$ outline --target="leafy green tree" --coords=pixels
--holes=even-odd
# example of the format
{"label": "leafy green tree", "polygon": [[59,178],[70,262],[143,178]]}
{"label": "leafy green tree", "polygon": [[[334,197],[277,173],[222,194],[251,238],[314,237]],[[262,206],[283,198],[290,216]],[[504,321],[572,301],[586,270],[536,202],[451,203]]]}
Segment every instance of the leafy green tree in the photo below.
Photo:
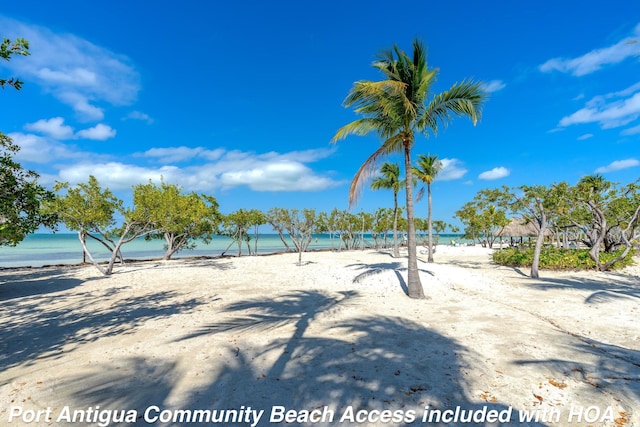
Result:
{"label": "leafy green tree", "polygon": [[562,187],[556,186],[548,187],[541,185],[528,186],[524,185],[517,188],[515,191],[504,188],[505,199],[511,202],[511,210],[515,213],[519,213],[526,222],[533,225],[538,234],[536,240],[530,274],[531,278],[539,278],[539,266],[540,256],[545,237],[548,230],[548,219],[558,206],[560,202],[561,196],[559,189]]}
{"label": "leafy green tree", "polygon": [[[122,201],[115,196],[108,188],[103,190],[95,177],[91,175],[87,183],[81,183],[74,187],[66,183],[57,183],[54,190],[59,193],[55,199],[49,203],[47,209],[51,212],[56,213],[69,230],[76,230],[84,252],[99,271],[106,276],[112,274],[116,260],[124,261],[121,251],[123,245],[154,231],[153,224],[153,219],[149,211],[136,205],[142,193],[139,186],[134,188],[134,208],[125,208]],[[109,250],[111,254],[106,266],[99,264],[92,256],[87,246],[87,239],[93,239]],[[122,217],[122,224],[118,226],[116,222],[116,216]]]}
{"label": "leafy green tree", "polygon": [[455,215],[466,227],[465,232],[467,236],[472,235],[473,239],[480,238],[484,239],[491,249],[499,233],[510,222],[505,213],[510,210],[510,199],[505,196],[505,189],[486,189],[478,192],[472,201],[465,204],[460,210],[456,211]]}
{"label": "leafy green tree", "polygon": [[[590,239],[590,246],[589,255],[600,271],[606,271],[614,264],[625,257],[632,248],[631,242],[640,221],[640,197],[639,193],[640,187],[637,183],[632,183],[622,187],[618,187],[600,175],[591,175],[582,178],[571,192],[572,198],[583,206],[591,217],[591,224],[587,226],[574,220],[575,224],[581,226]],[[609,248],[615,247],[611,242],[615,230],[625,248],[619,256],[603,264],[600,260],[600,252],[603,246],[609,241]],[[577,214],[573,212],[573,219],[580,215],[580,207]]]}
{"label": "leafy green tree", "polygon": [[393,256],[397,258],[399,255],[399,251],[397,233],[398,207],[398,199],[397,201],[398,192],[405,186],[405,182],[400,178],[400,168],[398,164],[385,162],[380,169],[380,175],[374,178],[371,183],[371,188],[374,190],[389,189],[393,191],[394,202],[394,206],[393,210],[394,214],[393,221]]}
{"label": "leafy green tree", "polygon": [[298,253],[298,265],[302,266],[302,253],[306,251],[311,242],[313,233],[315,232],[316,214],[315,209],[304,209],[300,211],[296,209],[292,209],[274,208],[269,211],[266,216],[267,221],[276,229],[281,230],[286,230]]}
{"label": "leafy green tree", "polygon": [[383,239],[382,246],[386,248],[387,246],[387,238],[389,231],[396,227],[397,230],[397,220],[399,213],[395,215],[394,210],[388,208],[378,208],[374,214],[373,229],[373,237],[376,248],[379,247],[378,239],[381,235]]}
{"label": "leafy green tree", "polygon": [[381,146],[362,164],[352,181],[349,193],[350,204],[354,203],[365,180],[375,173],[378,161],[392,153],[400,152],[404,154],[405,167],[408,252],[408,278],[407,285],[410,298],[425,298],[418,271],[415,235],[411,151],[415,143],[415,134],[436,135],[440,124],[447,125],[454,116],[468,116],[475,125],[480,116],[481,107],[486,97],[479,83],[468,81],[453,85],[448,91],[431,96],[438,70],[427,67],[426,53],[421,42],[416,40],[413,44],[412,58],[396,46],[391,50],[383,52],[373,66],[384,74],[385,80],[379,81],[357,81],[344,101],[345,107],[354,107],[355,112],[363,117],[340,128],[333,138],[333,143],[350,135],[365,135],[373,132],[378,134],[383,141]]}
{"label": "leafy green tree", "polygon": [[289,220],[289,213],[287,209],[281,208],[271,208],[265,215],[266,220],[273,228],[278,234],[282,242],[285,246],[287,251],[292,251],[285,237],[286,229],[285,225]]}
{"label": "leafy green tree", "polygon": [[[57,222],[55,214],[45,214],[40,207],[54,198],[54,194],[37,183],[38,174],[31,170],[26,170],[13,159],[20,148],[7,136],[0,131],[0,245],[14,246],[23,240],[26,235],[33,232],[42,225],[47,227],[54,228]],[[4,38],[0,48],[0,58],[9,62],[12,55],[29,55],[27,41],[19,38],[14,41]],[[22,87],[22,81],[12,77],[7,79],[0,78],[0,87],[11,86],[18,90]]]}
{"label": "leafy green tree", "polygon": [[[3,37],[3,41],[0,45],[0,58],[9,61],[12,55],[19,55],[26,56],[30,55],[29,50],[29,45],[28,41],[22,38],[18,38],[13,41]],[[0,88],[4,88],[6,85],[11,86],[18,90],[21,89],[23,82],[16,78],[12,77],[6,79],[0,77]]]}
{"label": "leafy green tree", "polygon": [[242,245],[246,244],[250,256],[251,254],[251,250],[249,232],[251,225],[251,215],[249,211],[244,209],[240,209],[222,217],[222,234],[231,238],[232,242],[223,253],[224,254],[228,248],[232,246],[234,243],[238,245],[238,256],[242,256]]}
{"label": "leafy green tree", "polygon": [[432,209],[432,202],[431,185],[441,170],[443,165],[441,161],[439,161],[437,155],[419,155],[417,163],[413,170],[414,176],[420,181],[426,184],[428,199],[428,262],[433,262],[433,238]]}
{"label": "leafy green tree", "polygon": [[138,193],[136,203],[139,208],[146,209],[150,214],[154,229],[153,233],[148,234],[146,238],[164,239],[166,250],[163,259],[168,260],[176,253],[184,249],[193,249],[196,244],[196,239],[201,239],[208,244],[217,230],[220,219],[220,215],[218,211],[218,203],[214,197],[195,193],[184,194],[181,187],[173,184],[168,184],[162,181],[159,186],[150,182],[137,187]]}
{"label": "leafy green tree", "polygon": [[27,234],[32,233],[42,225],[47,227],[54,228],[57,222],[56,214],[52,213],[47,213],[42,210],[42,206],[54,198],[54,194],[37,183],[38,174],[33,171],[23,169],[20,164],[14,161],[13,156],[18,152],[19,147],[13,143],[11,139],[0,132],[0,245],[7,246],[14,246],[23,240]]}

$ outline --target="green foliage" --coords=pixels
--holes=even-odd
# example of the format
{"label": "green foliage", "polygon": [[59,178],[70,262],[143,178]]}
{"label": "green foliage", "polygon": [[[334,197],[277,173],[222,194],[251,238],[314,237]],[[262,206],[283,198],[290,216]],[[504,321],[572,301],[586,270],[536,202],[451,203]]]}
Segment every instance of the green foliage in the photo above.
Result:
{"label": "green foliage", "polygon": [[217,200],[210,196],[193,193],[184,194],[179,186],[162,182],[158,186],[151,182],[134,186],[134,204],[139,212],[143,212],[148,216],[154,231],[146,236],[150,238],[165,239],[165,259],[169,259],[174,254],[181,250],[195,248],[195,240],[199,238],[208,243],[216,232],[220,219]]}
{"label": "green foliage", "polygon": [[316,221],[317,217],[315,209],[305,209],[301,210],[293,209],[273,208],[267,213],[266,218],[269,223],[278,231],[282,240],[286,244],[283,234],[285,230],[299,253],[298,261],[298,265],[302,265],[301,257],[303,252],[305,252],[311,242],[312,236],[316,229]]}
{"label": "green foliage", "polygon": [[[585,249],[565,249],[553,247],[543,247],[540,254],[540,262],[539,266],[541,269],[556,270],[597,270],[597,263],[589,256],[589,250]],[[530,267],[533,260],[534,248],[507,248],[493,253],[493,259],[497,264],[516,267]],[[636,251],[630,251],[625,258],[613,265],[613,269],[620,269],[633,264],[633,256]],[[613,253],[601,253],[602,262],[607,262],[614,259],[624,251],[620,250]]]}
{"label": "green foliage", "polygon": [[259,236],[258,230],[259,226],[267,223],[267,219],[264,213],[258,210],[252,209],[251,210],[240,209],[222,217],[222,234],[231,238],[238,246],[238,256],[242,256],[242,244],[246,242],[248,250],[251,255],[251,247],[249,243],[251,239],[248,232],[253,228],[254,232],[254,253],[257,253],[257,244]]}
{"label": "green foliage", "polygon": [[13,143],[11,139],[0,132],[0,245],[14,246],[23,240],[26,235],[36,230],[39,226],[43,225],[47,227],[54,228],[57,222],[55,213],[42,211],[42,206],[54,198],[54,194],[37,183],[38,174],[33,171],[23,169],[20,164],[14,161],[13,156],[19,151],[19,147]]}
{"label": "green foliage", "polygon": [[[29,50],[29,44],[27,40],[20,38],[18,38],[13,41],[5,37],[0,45],[0,58],[9,61],[12,55],[19,55],[26,56],[30,55]],[[23,82],[16,78],[11,77],[7,79],[0,78],[0,87],[3,88],[7,85],[19,90],[21,89]]]}
{"label": "green foliage", "polygon": [[[53,199],[54,195],[43,187],[37,184],[38,174],[33,171],[24,169],[14,159],[15,154],[19,151],[19,147],[7,136],[0,132],[0,245],[14,246],[24,239],[26,235],[36,230],[39,226],[43,225],[51,228],[55,227],[57,221],[54,214],[42,212],[41,205]],[[0,58],[9,61],[12,55],[29,55],[27,41],[19,38],[14,41],[4,38],[0,46]],[[23,82],[13,78],[0,79],[0,87],[11,86],[19,90]]]}
{"label": "green foliage", "polygon": [[[140,191],[134,191],[134,205],[132,209],[124,207],[123,202],[114,195],[108,188],[102,189],[95,176],[89,176],[88,182],[79,184],[74,187],[67,183],[57,183],[54,190],[59,194],[47,206],[47,210],[58,215],[60,219],[69,229],[78,231],[78,236],[84,250],[98,270],[105,275],[111,275],[116,258],[124,262],[121,250],[123,245],[154,231],[154,210],[140,202]],[[111,257],[106,267],[102,266],[94,260],[86,245],[87,238],[93,239],[101,244],[111,252]],[[122,223],[117,225],[116,216],[122,217]]]}

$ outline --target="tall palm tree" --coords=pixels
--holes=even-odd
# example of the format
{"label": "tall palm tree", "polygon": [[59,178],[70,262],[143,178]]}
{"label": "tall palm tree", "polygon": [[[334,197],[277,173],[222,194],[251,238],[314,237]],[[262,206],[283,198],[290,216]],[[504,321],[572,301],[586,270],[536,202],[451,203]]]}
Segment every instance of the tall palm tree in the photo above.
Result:
{"label": "tall palm tree", "polygon": [[383,52],[373,66],[384,74],[387,80],[377,81],[359,81],[355,83],[344,101],[346,107],[354,106],[354,111],[363,117],[340,128],[331,141],[335,142],[350,135],[365,135],[375,131],[382,139],[382,145],[364,162],[355,175],[351,184],[349,196],[350,205],[354,203],[365,180],[375,172],[377,161],[394,152],[404,153],[408,236],[408,274],[407,287],[410,298],[425,298],[418,272],[415,235],[411,157],[411,150],[414,144],[416,132],[428,137],[430,133],[436,136],[439,124],[445,125],[455,116],[468,116],[475,125],[480,116],[482,104],[486,96],[482,89],[480,83],[469,81],[454,84],[448,91],[435,95],[427,103],[427,98],[436,79],[438,70],[427,68],[426,53],[421,42],[417,40],[413,42],[413,58],[410,57],[396,46],[390,50]]}
{"label": "tall palm tree", "polygon": [[439,161],[437,155],[419,155],[416,168],[415,166],[412,172],[417,179],[425,183],[427,188],[428,202],[428,262],[433,262],[433,257],[432,236],[433,232],[432,221],[432,205],[431,184],[441,170],[443,165],[441,161]]}
{"label": "tall palm tree", "polygon": [[393,240],[394,244],[393,255],[395,258],[399,257],[399,252],[397,234],[398,204],[397,197],[398,193],[405,185],[404,180],[401,180],[400,175],[400,168],[398,164],[386,162],[382,165],[380,171],[381,175],[374,178],[371,184],[372,190],[389,189],[393,190],[394,200]]}

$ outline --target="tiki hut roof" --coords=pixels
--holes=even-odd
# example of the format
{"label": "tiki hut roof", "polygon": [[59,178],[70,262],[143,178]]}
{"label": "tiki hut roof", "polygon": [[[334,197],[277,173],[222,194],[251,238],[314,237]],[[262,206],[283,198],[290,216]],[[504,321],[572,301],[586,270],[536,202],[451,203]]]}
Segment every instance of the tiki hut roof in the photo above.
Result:
{"label": "tiki hut roof", "polygon": [[[507,237],[538,237],[538,227],[533,222],[529,222],[522,218],[511,218],[511,222],[501,230],[495,233],[496,236]],[[545,235],[549,235],[551,234],[550,230],[545,231]]]}

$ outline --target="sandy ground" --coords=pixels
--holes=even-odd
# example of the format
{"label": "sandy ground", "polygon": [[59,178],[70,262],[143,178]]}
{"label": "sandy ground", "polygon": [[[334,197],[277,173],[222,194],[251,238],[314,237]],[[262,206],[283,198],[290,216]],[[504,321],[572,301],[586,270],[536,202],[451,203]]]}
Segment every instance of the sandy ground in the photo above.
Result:
{"label": "sandy ground", "polygon": [[103,279],[94,267],[47,268],[0,271],[0,425],[62,426],[67,425],[137,425],[340,425],[437,425],[640,426],[640,270],[637,266],[620,273],[542,271],[540,280],[527,279],[525,271],[492,265],[489,250],[478,247],[440,247],[432,264],[418,262],[427,300],[411,300],[406,295],[406,258],[394,258],[384,251],[327,252],[303,254],[304,266],[296,266],[297,254],[205,260],[152,261],[117,267],[114,275]]}

